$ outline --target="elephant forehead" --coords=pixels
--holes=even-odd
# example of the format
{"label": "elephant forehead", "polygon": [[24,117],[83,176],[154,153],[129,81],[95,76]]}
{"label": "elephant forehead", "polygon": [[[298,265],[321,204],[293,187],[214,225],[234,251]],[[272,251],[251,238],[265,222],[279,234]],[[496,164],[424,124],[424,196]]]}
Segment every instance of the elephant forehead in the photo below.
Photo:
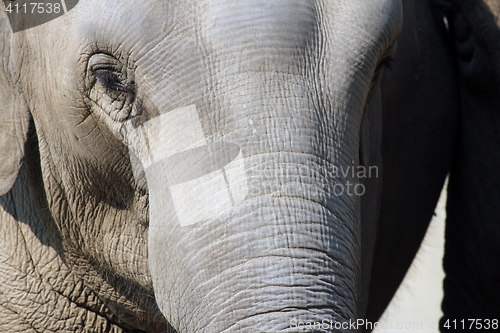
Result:
{"label": "elephant forehead", "polygon": [[[399,1],[331,1],[327,2],[282,0],[270,3],[262,1],[217,1],[169,2],[161,13],[169,13],[172,26],[167,35],[160,29],[148,29],[145,39],[132,46],[132,54],[136,61],[138,87],[146,83],[151,87],[162,85],[165,89],[148,89],[149,98],[163,110],[173,109],[189,104],[200,95],[208,93],[227,97],[226,104],[240,104],[245,97],[251,104],[253,96],[241,96],[241,91],[260,92],[271,99],[280,92],[299,99],[308,96],[320,81],[326,95],[332,96],[342,94],[341,99],[347,94],[362,102],[371,82],[371,77],[380,55],[398,34],[401,21],[401,5]],[[153,18],[145,26],[159,26],[158,18]],[[171,104],[173,94],[183,101]],[[354,86],[356,91],[346,93],[346,86]]]}
{"label": "elephant forehead", "polygon": [[[199,4],[203,9],[196,18],[202,41],[207,42],[207,47],[213,47],[221,52],[227,52],[240,59],[248,55],[249,51],[280,56],[297,54],[297,49],[314,49],[314,51],[325,51],[329,56],[328,47],[338,48],[346,51],[344,46],[348,43],[351,49],[358,49],[360,53],[367,52],[362,47],[367,44],[369,48],[383,48],[385,44],[390,43],[401,28],[402,10],[400,2],[383,0],[377,1],[311,1],[282,0],[273,2],[261,1],[204,1]],[[253,48],[259,43],[259,49]]]}
{"label": "elephant forehead", "polygon": [[[362,40],[371,45],[391,38],[401,24],[401,1],[384,0],[372,1],[323,1],[283,0],[270,2],[264,1],[143,1],[117,7],[112,3],[92,0],[76,6],[76,12],[71,14],[85,26],[81,33],[92,35],[86,37],[99,43],[118,44],[121,48],[132,50],[135,59],[139,59],[146,55],[161,57],[163,53],[175,53],[178,45],[190,40],[193,45],[204,44],[205,52],[214,49],[230,53],[237,57],[244,56],[249,49],[263,53],[274,51],[281,56],[288,51],[292,54],[296,54],[296,50],[329,40],[336,36],[355,45],[363,45]],[[185,48],[182,52],[185,57],[189,54]],[[255,46],[257,41],[261,42],[257,50]]]}

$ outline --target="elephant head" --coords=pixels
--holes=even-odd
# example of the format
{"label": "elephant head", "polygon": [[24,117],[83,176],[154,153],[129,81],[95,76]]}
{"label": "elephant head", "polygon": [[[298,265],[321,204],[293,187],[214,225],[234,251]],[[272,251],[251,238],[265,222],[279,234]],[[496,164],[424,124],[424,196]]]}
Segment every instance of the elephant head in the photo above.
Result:
{"label": "elephant head", "polygon": [[364,178],[376,176],[369,161],[378,161],[380,146],[369,144],[371,135],[380,132],[380,102],[376,92],[384,66],[395,50],[395,41],[401,28],[401,2],[392,0],[274,1],[126,1],[118,3],[82,0],[68,13],[38,26],[13,33],[4,10],[0,13],[2,56],[0,71],[0,94],[2,109],[0,188],[3,195],[11,189],[25,158],[40,221],[60,255],[75,274],[104,301],[110,320],[125,327],[153,331],[163,329],[162,315],[177,332],[295,331],[306,322],[323,322],[315,331],[331,331],[333,323],[341,323],[343,331],[354,331],[344,324],[357,318],[360,283],[361,245],[360,226],[364,200],[375,203],[379,184],[362,188]]}

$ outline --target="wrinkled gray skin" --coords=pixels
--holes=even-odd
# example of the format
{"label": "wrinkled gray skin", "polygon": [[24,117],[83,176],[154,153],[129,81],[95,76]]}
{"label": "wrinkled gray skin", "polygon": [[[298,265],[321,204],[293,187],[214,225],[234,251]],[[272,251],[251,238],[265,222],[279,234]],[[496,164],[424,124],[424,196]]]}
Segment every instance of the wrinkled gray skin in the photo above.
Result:
{"label": "wrinkled gray skin", "polygon": [[500,144],[500,12],[500,3],[496,0],[459,0],[455,1],[440,1],[449,21],[450,34],[453,39],[454,52],[460,75],[460,124],[458,152],[456,160],[450,174],[447,209],[445,257],[443,266],[446,274],[444,282],[445,295],[442,307],[444,315],[441,321],[441,330],[446,331],[445,323],[453,325],[452,320],[482,319],[485,329],[488,320],[497,319],[500,312],[500,249],[498,245],[500,237]]}
{"label": "wrinkled gray skin", "polygon": [[[380,264],[373,266],[373,284],[378,285],[385,270],[395,265],[392,257],[374,241],[380,200],[382,209],[381,228],[399,224],[383,207],[391,203],[400,216],[407,216],[405,210],[423,212],[415,221],[421,234],[409,236],[412,240],[398,274],[406,270],[435,204],[445,173],[447,157],[438,155],[453,140],[445,139],[453,133],[445,122],[456,98],[445,83],[425,88],[449,69],[447,59],[424,71],[432,57],[416,25],[409,28],[416,39],[403,45],[417,73],[402,71],[405,57],[394,74],[376,94],[385,59],[393,55],[393,43],[401,31],[402,9],[400,1],[247,1],[225,2],[131,1],[115,6],[110,2],[83,0],[66,15],[40,26],[12,35],[4,11],[0,13],[0,43],[3,55],[0,70],[1,131],[0,142],[1,235],[0,325],[1,331],[36,332],[92,331],[97,332],[147,331],[208,332],[246,332],[295,331],[290,320],[342,322],[365,315],[373,250],[382,252]],[[173,209],[171,196],[149,197],[148,192],[132,174],[126,129],[159,115],[194,103],[208,141],[237,143],[243,155],[250,193],[244,200],[206,221],[181,228],[179,221],[149,213],[149,203],[163,203],[162,209]],[[365,195],[332,195],[333,184],[361,181],[349,175],[334,177],[332,167],[381,166],[381,139],[393,171],[400,170],[389,183],[400,190],[381,196],[381,178],[362,179],[366,186]],[[405,202],[407,188],[399,182],[408,176],[417,184],[411,197],[430,196],[426,201]],[[381,124],[383,104],[388,111],[383,120],[404,126],[404,130]],[[432,193],[420,182],[429,174]],[[386,300],[368,306],[380,312]],[[398,278],[385,289],[389,293],[399,285]],[[437,148],[427,157],[426,150],[434,140]],[[428,19],[431,10],[424,6],[420,16]],[[399,96],[398,105],[386,101],[391,95]],[[410,103],[427,99],[431,105]],[[443,46],[438,31],[438,54]],[[149,189],[159,186],[149,178]],[[402,236],[389,233],[389,241]],[[440,29],[430,27],[430,36]]]}

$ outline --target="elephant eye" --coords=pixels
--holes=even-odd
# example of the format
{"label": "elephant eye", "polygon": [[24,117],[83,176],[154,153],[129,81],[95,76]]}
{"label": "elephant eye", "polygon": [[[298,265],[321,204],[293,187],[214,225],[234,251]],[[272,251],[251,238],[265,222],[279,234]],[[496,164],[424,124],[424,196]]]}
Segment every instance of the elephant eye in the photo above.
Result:
{"label": "elephant eye", "polygon": [[96,53],[89,58],[87,66],[86,83],[86,91],[88,95],[89,107],[97,113],[104,113],[114,121],[120,122],[129,118],[132,113],[135,99],[135,86],[133,70],[123,65],[121,61],[109,54],[105,53]]}
{"label": "elephant eye", "polygon": [[92,69],[96,77],[101,83],[101,84],[107,88],[119,91],[123,91],[125,92],[129,90],[124,86],[119,78],[119,74],[114,69],[108,68],[99,68],[97,69]]}
{"label": "elephant eye", "polygon": [[385,68],[386,69],[390,69],[392,65],[397,46],[396,42],[393,42],[386,50],[383,55],[381,60],[378,64],[376,68],[374,73],[373,80],[375,82],[379,80]]}
{"label": "elephant eye", "polygon": [[118,92],[127,92],[132,93],[134,89],[134,85],[132,81],[127,79],[127,71],[121,63],[115,58],[107,54],[94,54],[89,61],[89,68],[92,74],[99,83],[105,88],[111,91]]}
{"label": "elephant eye", "polygon": [[390,69],[392,65],[397,46],[395,41],[388,47],[382,56],[382,58],[375,69],[372,80],[369,93],[367,98],[366,105],[370,105],[371,102],[377,90],[381,80],[383,73],[385,69]]}
{"label": "elephant eye", "polygon": [[374,73],[374,77],[373,80],[376,81],[382,73],[383,73],[384,69],[391,69],[394,60],[392,55],[388,57],[384,58],[378,65]]}

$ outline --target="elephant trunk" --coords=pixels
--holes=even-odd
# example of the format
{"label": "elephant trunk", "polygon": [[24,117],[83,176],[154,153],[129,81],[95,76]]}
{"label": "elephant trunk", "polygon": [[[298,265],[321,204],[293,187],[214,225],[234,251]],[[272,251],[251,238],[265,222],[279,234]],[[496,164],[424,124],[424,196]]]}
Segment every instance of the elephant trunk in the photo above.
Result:
{"label": "elephant trunk", "polygon": [[[318,17],[315,6],[288,6],[270,5],[264,9],[254,2],[232,6],[211,4],[200,15],[199,31],[190,43],[187,36],[181,45],[192,50],[189,54],[190,81],[174,72],[167,82],[191,82],[185,88],[186,94],[173,104],[157,90],[169,94],[179,87],[164,88],[165,77],[152,75],[147,83],[155,88],[144,108],[149,110],[153,104],[161,115],[144,124],[144,154],[140,158],[145,169],[150,201],[149,262],[156,298],[162,313],[178,332],[254,332],[297,331],[302,328],[320,332],[336,330],[355,331],[348,321],[356,319],[360,263],[360,197],[364,192],[354,171],[359,164],[360,126],[369,86],[369,75],[347,62],[345,50],[336,49],[339,61],[326,62],[319,56],[318,47],[331,53],[339,43],[327,41],[318,26]],[[158,58],[155,66],[159,68],[169,61]],[[359,47],[350,43],[345,49]]]}
{"label": "elephant trunk", "polygon": [[[181,332],[195,332],[199,331],[216,332],[234,331],[241,332],[269,332],[285,330],[306,322],[341,323],[355,318],[358,251],[352,247],[358,242],[356,230],[351,230],[352,224],[340,223],[336,213],[319,203],[298,198],[265,196],[249,200],[217,222],[169,233],[152,220],[149,244],[155,291],[160,307],[170,323]],[[316,331],[326,332],[332,329],[322,327]]]}
{"label": "elephant trunk", "polygon": [[[168,158],[146,170],[150,195],[149,259],[157,302],[168,321],[180,332],[259,332],[294,331],[314,325],[314,331],[325,332],[341,328],[349,332],[348,321],[355,320],[360,259],[359,212],[358,182],[353,177],[342,153],[330,155],[323,143],[332,141],[313,123],[287,127],[287,118],[273,117],[276,126],[255,123],[252,127],[237,126],[217,144],[207,143],[212,148],[200,157],[192,159],[187,157],[180,164]],[[201,166],[207,173],[180,184],[168,181],[171,170],[182,164],[182,174],[191,173],[195,165]],[[219,169],[210,167],[213,162],[227,161]],[[240,147],[236,152],[225,151],[224,145]],[[305,134],[309,130],[318,132],[321,139]],[[288,143],[278,142],[283,137],[288,138]],[[250,138],[241,133],[250,132]]]}

